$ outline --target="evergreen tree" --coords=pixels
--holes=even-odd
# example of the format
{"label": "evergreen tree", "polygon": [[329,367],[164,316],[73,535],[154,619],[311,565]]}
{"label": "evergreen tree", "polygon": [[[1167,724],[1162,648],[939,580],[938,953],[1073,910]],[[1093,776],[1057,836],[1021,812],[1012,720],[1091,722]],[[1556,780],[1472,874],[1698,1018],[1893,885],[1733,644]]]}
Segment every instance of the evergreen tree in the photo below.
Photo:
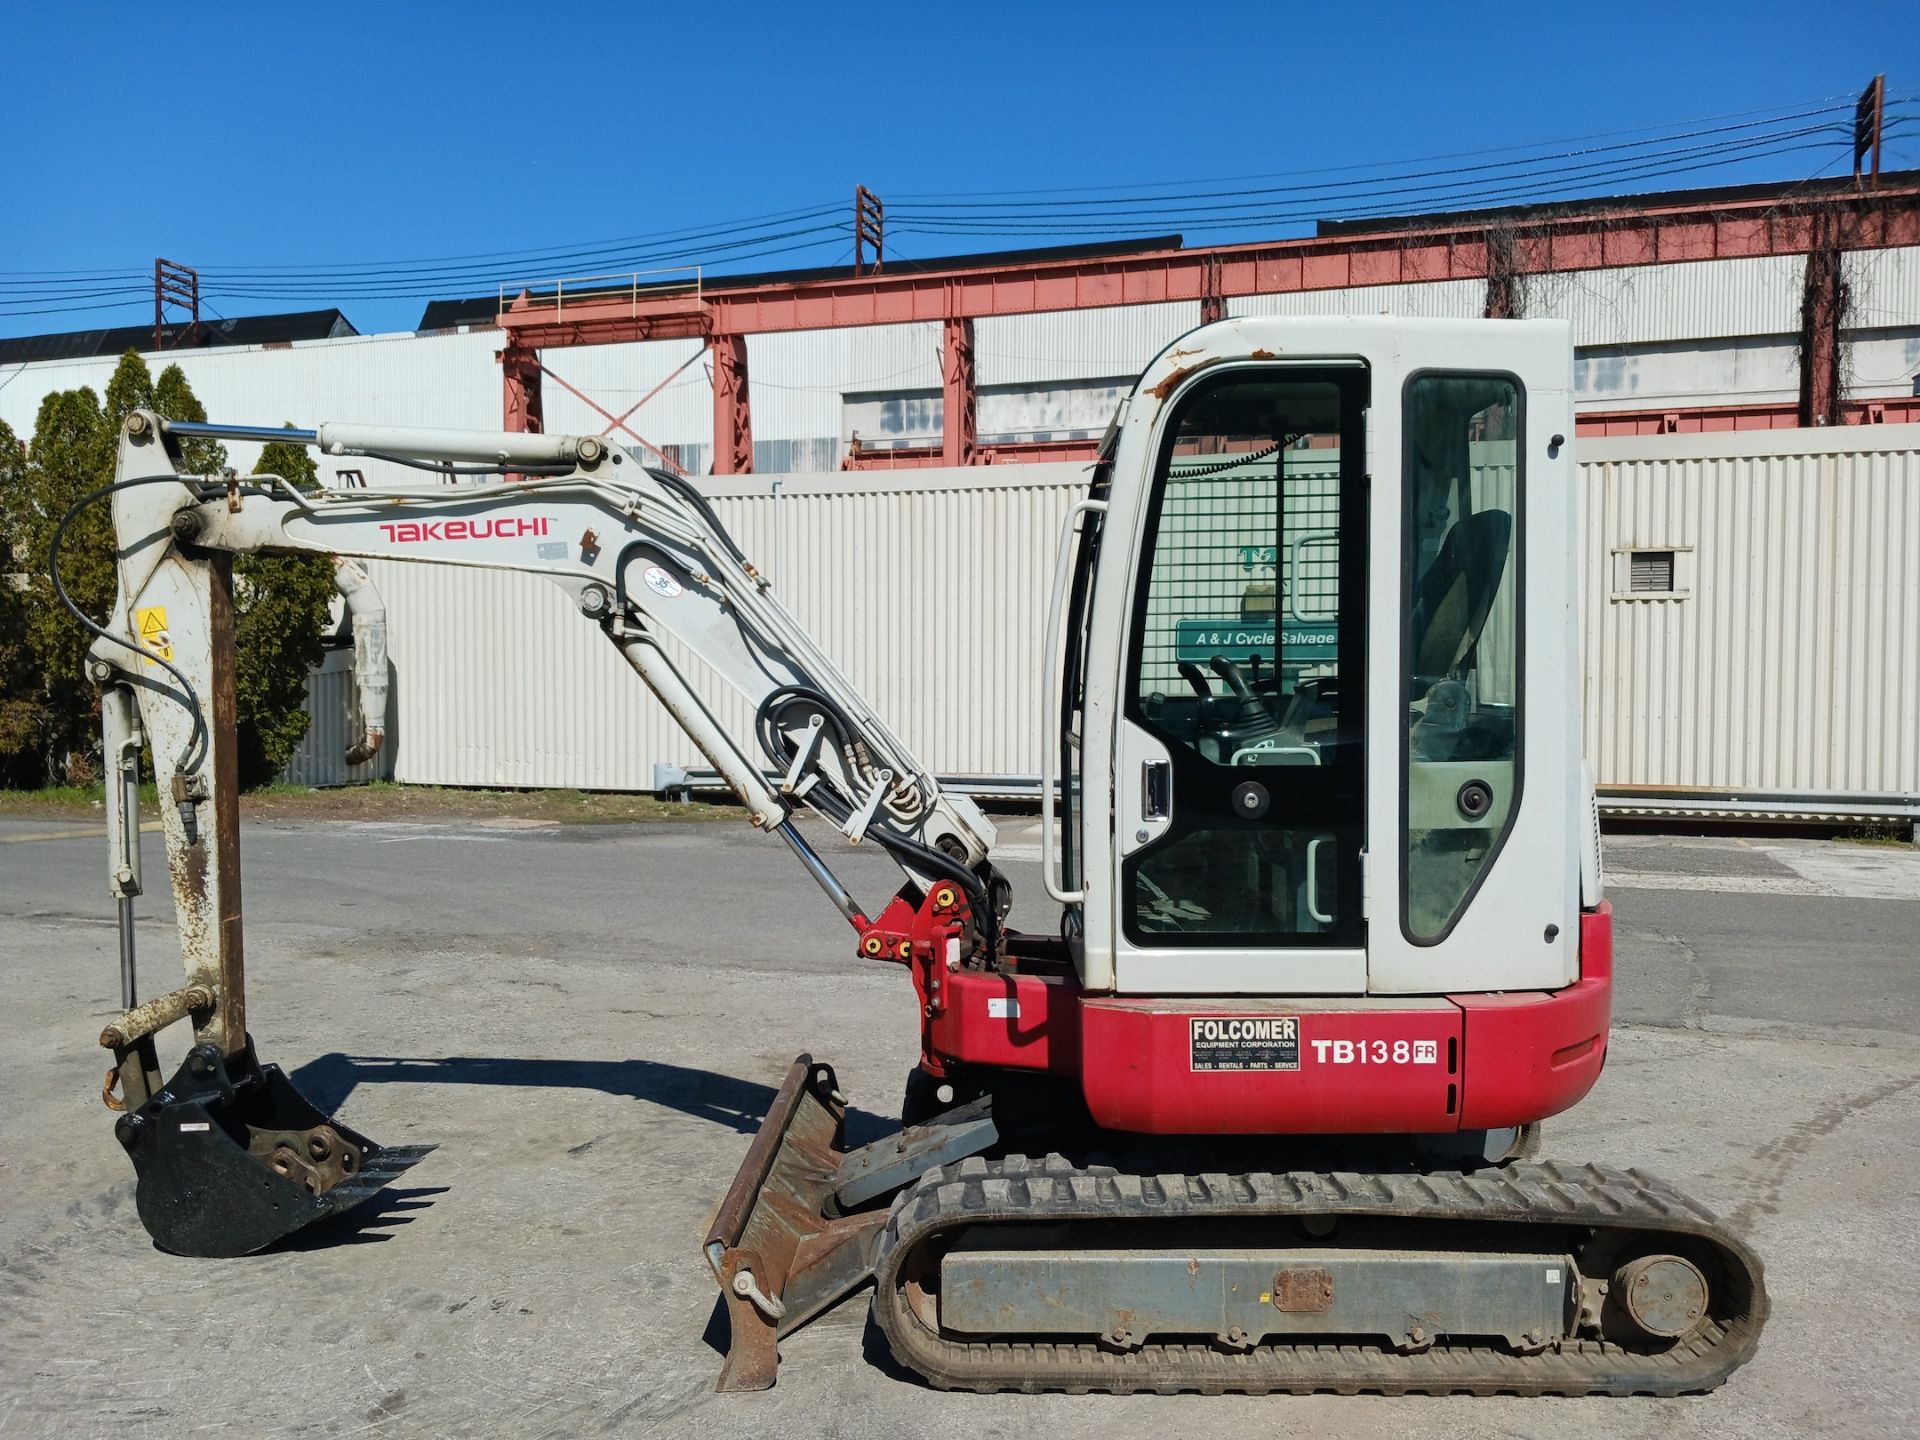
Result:
{"label": "evergreen tree", "polygon": [[[51,542],[62,518],[76,500],[111,477],[113,441],[94,390],[83,388],[44,397],[24,466],[0,497],[0,519],[14,547],[14,564],[27,578],[20,635],[28,668],[20,709],[30,730],[9,771],[31,770],[26,778],[39,783],[90,783],[99,777],[95,723],[97,699],[82,667],[91,638],[56,599],[47,574]],[[64,532],[60,572],[68,594],[87,614],[106,615],[115,593],[110,516],[103,502],[85,509]]]}
{"label": "evergreen tree", "polygon": [[[0,583],[0,779],[8,783],[91,783],[99,778],[97,694],[83,672],[91,637],[54,597],[47,567],[53,533],[74,500],[113,479],[120,425],[131,410],[149,407],[168,420],[204,421],[207,416],[180,367],[170,364],[155,381],[142,357],[129,350],[108,383],[105,405],[90,388],[48,395],[41,405],[31,445],[22,459],[16,439],[0,425],[0,570],[24,576],[24,591]],[[266,784],[285,765],[308,725],[302,706],[306,671],[316,662],[333,592],[331,562],[324,556],[242,556],[235,559],[236,684],[242,785]],[[85,614],[104,620],[116,592],[110,501],[103,499],[80,513],[61,539],[60,576],[69,595]],[[272,472],[311,482],[316,470],[303,448],[279,444],[266,447],[256,473]],[[181,446],[186,473],[215,474],[229,463],[223,445],[193,439]]]}
{"label": "evergreen tree", "polygon": [[27,467],[25,448],[10,427],[0,420],[0,783],[6,783],[18,757],[31,757],[44,715],[26,632],[27,605],[25,564],[10,512],[22,494]]}
{"label": "evergreen tree", "polygon": [[[322,554],[240,556],[235,561],[236,645],[240,657],[236,674],[240,774],[243,787],[268,783],[286,766],[309,726],[303,703],[307,675],[322,656],[322,636],[335,595],[332,561]],[[307,487],[318,483],[317,467],[307,447],[276,441],[264,446],[252,473],[278,475]]]}

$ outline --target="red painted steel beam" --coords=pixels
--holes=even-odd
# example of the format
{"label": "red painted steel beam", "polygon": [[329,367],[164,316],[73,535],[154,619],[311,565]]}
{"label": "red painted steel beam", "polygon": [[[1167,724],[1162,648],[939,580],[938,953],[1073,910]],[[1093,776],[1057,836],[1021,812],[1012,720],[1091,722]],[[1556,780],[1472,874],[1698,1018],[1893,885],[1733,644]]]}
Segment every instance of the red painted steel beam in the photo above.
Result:
{"label": "red painted steel beam", "polygon": [[713,402],[713,475],[752,473],[753,466],[753,444],[746,336],[737,334],[715,336],[711,342]]}
{"label": "red painted steel beam", "polygon": [[537,354],[525,349],[510,345],[497,354],[503,376],[503,410],[504,428],[511,432],[544,433],[544,418],[541,381],[542,371]]}
{"label": "red painted steel beam", "polygon": [[977,393],[973,322],[965,318],[949,318],[943,324],[943,406],[942,463],[951,467],[976,463],[977,413]]}
{"label": "red painted steel beam", "polygon": [[[1576,415],[1576,435],[1581,438],[1682,433],[1698,433],[1801,428],[1799,405],[1793,402],[1782,402],[1659,410],[1587,411]],[[1893,397],[1845,403],[1840,423],[1848,425],[1920,423],[1920,397]]]}
{"label": "red painted steel beam", "polygon": [[1846,311],[1844,238],[1824,223],[1816,228],[1817,245],[1807,255],[1804,268],[1800,347],[1799,424],[1809,426],[1842,423],[1843,393],[1843,338],[1841,333]]}
{"label": "red painted steel beam", "polygon": [[[1043,259],[976,270],[930,270],[704,290],[697,313],[685,303],[636,304],[630,296],[570,299],[565,310],[516,300],[498,319],[520,348],[612,343],[700,334],[746,334],[959,319],[1125,305],[1459,279],[1487,278],[1487,225],[1461,220],[1450,225],[1117,256]],[[1823,217],[1844,232],[1848,249],[1920,245],[1920,185],[1874,192],[1667,205],[1511,221],[1514,274],[1807,253]]]}

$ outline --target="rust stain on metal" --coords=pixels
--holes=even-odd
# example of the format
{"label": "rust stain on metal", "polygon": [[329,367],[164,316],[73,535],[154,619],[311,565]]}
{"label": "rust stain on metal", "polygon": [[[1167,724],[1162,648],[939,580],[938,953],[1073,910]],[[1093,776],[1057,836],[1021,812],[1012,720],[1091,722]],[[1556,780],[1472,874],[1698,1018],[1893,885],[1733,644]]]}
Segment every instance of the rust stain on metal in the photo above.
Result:
{"label": "rust stain on metal", "polygon": [[131,1009],[102,1030],[99,1045],[109,1049],[122,1049],[194,1012],[212,1010],[216,998],[213,989],[207,985],[193,984],[149,1000]]}
{"label": "rust stain on metal", "polygon": [[1148,393],[1158,400],[1164,402],[1177,387],[1189,376],[1199,369],[1199,364],[1177,368],[1171,372],[1161,381],[1149,389]]}
{"label": "rust stain on metal", "polygon": [[223,1052],[232,1056],[246,1048],[244,947],[241,908],[237,751],[237,708],[232,557],[219,555],[208,563],[208,613],[211,684],[207,717],[216,873],[213,899],[218,990],[214,1020]]}
{"label": "rust stain on metal", "polygon": [[1269,360],[1277,358],[1276,352],[1263,348],[1256,348],[1250,352],[1250,358],[1254,360]]}
{"label": "rust stain on metal", "polygon": [[1272,1303],[1276,1309],[1284,1313],[1323,1313],[1331,1308],[1334,1296],[1334,1279],[1328,1270],[1316,1268],[1299,1268],[1278,1271],[1274,1278]]}
{"label": "rust stain on metal", "polygon": [[249,1127],[248,1152],[274,1172],[300,1185],[313,1195],[324,1194],[357,1173],[364,1166],[365,1154],[330,1125],[322,1124],[305,1130],[278,1131]]}
{"label": "rust stain on metal", "polygon": [[[198,843],[180,845],[180,863],[173,874],[180,948],[187,965],[189,980],[210,983],[218,977],[215,968],[206,964],[210,930],[208,922],[208,857],[204,838]],[[170,835],[180,825],[177,810],[168,823]]]}

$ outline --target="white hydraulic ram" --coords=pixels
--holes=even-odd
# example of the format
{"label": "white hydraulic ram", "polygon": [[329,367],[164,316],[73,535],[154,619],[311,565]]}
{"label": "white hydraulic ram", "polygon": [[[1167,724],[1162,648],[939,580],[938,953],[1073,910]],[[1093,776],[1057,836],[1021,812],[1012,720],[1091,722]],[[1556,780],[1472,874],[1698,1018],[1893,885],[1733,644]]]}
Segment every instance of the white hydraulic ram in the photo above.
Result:
{"label": "white hydraulic ram", "polygon": [[[427,1152],[421,1147],[380,1147],[308,1104],[275,1066],[259,1064],[246,1035],[234,731],[231,554],[306,551],[332,555],[355,628],[356,673],[366,733],[348,755],[363,760],[379,747],[386,717],[384,611],[358,558],[383,558],[538,574],[553,580],[632,665],[747,809],[753,824],[777,833],[855,927],[869,924],[858,903],[795,827],[791,811],[802,803],[828,817],[852,844],[868,839],[888,850],[914,885],[959,884],[986,926],[1005,912],[1006,888],[988,861],[995,830],[969,799],[945,791],[812,642],[690,484],[594,437],[324,425],[312,431],[170,422],[143,410],[125,420],[114,482],[83,498],[66,517],[110,498],[117,541],[118,597],[105,625],[80,616],[96,637],[88,663],[102,694],[113,893],[119,901],[124,1015],[101,1036],[116,1057],[104,1091],[139,1177],[139,1212],[158,1242],[179,1254],[243,1254],[365,1198]],[[334,455],[365,455],[434,473],[435,486],[414,491],[301,489],[281,477],[181,474],[180,442],[190,437],[307,443]],[[140,891],[136,778],[142,742],[151,746],[187,978],[181,989],[138,1003],[130,902]],[[704,686],[714,675],[745,696],[755,712],[753,737],[729,733]],[[190,1017],[196,1040],[179,1072],[164,1081],[152,1040],[157,1030]],[[669,654],[668,641],[701,662],[695,671]]]}

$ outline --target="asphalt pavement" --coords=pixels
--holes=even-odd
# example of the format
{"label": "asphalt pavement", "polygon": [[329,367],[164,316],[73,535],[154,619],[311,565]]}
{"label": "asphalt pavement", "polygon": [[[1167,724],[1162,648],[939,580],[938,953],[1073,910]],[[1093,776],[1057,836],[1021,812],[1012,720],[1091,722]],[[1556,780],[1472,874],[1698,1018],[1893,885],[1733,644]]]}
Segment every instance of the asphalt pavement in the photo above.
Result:
{"label": "asphalt pavement", "polygon": [[[1920,1287],[1920,850],[1773,838],[1617,838],[1606,854],[1617,917],[1616,1027],[1608,1068],[1591,1097],[1547,1126],[1547,1155],[1641,1166],[1677,1183],[1744,1230],[1765,1259],[1775,1312],[1756,1360],[1716,1394],[1673,1401],[941,1395],[894,1368],[857,1298],[788,1340],[776,1390],[746,1397],[710,1394],[725,1332],[698,1240],[786,1066],[803,1049],[836,1064],[864,1136],[891,1124],[917,1033],[911,992],[900,970],[855,959],[846,926],[779,846],[737,824],[571,826],[484,822],[264,822],[245,826],[245,898],[252,1034],[315,1100],[382,1142],[441,1145],[380,1202],[247,1260],[183,1260],[155,1250],[134,1215],[132,1176],[100,1101],[99,1025],[118,1011],[116,943],[98,826],[8,819],[0,836],[0,1435],[924,1436],[1481,1436],[1857,1436],[1920,1434]],[[168,906],[152,895],[139,902],[143,990],[170,988],[179,973]],[[1036,865],[1016,859],[1017,923],[1049,924]],[[845,873],[869,904],[893,888],[885,858],[857,852]],[[1009,854],[1034,855],[1031,827],[1013,821]],[[148,880],[165,873],[150,835]]]}

